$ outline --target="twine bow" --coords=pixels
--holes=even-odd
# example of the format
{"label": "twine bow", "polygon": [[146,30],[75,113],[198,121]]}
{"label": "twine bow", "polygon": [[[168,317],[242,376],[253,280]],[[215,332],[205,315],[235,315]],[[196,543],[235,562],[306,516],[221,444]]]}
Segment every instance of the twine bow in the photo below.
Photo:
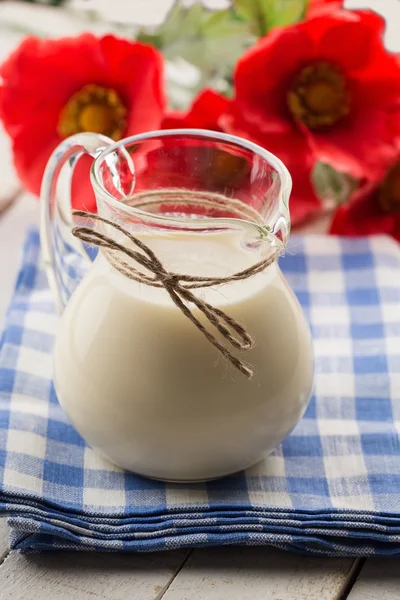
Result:
{"label": "twine bow", "polygon": [[[224,277],[204,277],[179,274],[167,271],[152,250],[141,240],[116,223],[89,212],[77,210],[73,212],[74,216],[89,218],[112,227],[128,238],[138,251],[121,244],[103,233],[84,226],[77,226],[72,229],[73,235],[82,241],[92,245],[106,249],[106,254],[113,267],[130,279],[155,287],[163,287],[167,292],[174,303],[182,312],[202,333],[232,365],[249,379],[253,376],[253,370],[231,352],[229,346],[243,351],[251,349],[254,345],[254,339],[241,324],[221,310],[199,298],[190,290],[246,279],[262,271],[274,262],[279,253],[279,249],[275,248],[270,256],[246,269],[232,275]],[[210,325],[220,333],[224,341],[217,338],[193,313],[188,305],[194,305],[206,318]],[[140,271],[123,259],[125,255],[149,271],[149,275]]]}

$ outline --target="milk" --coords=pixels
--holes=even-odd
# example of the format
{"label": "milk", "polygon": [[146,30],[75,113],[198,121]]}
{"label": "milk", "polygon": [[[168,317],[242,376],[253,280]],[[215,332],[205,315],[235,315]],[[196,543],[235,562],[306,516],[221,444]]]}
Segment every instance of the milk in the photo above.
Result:
{"label": "milk", "polygon": [[[274,264],[258,275],[246,280],[198,290],[197,294],[244,325],[256,342],[254,348],[245,352],[233,351],[254,369],[254,376],[250,381],[233,367],[174,304],[164,289],[158,289],[128,279],[112,267],[105,256],[99,253],[93,267],[75,292],[63,314],[55,347],[54,379],[59,400],[74,426],[90,444],[119,466],[146,476],[173,481],[196,481],[219,477],[242,469],[254,463],[270,452],[291,430],[302,416],[310,396],[313,374],[313,363],[310,333],[299,304],[283,278],[278,266]],[[157,234],[142,237],[169,270],[193,275],[224,276],[245,268],[260,259],[256,252],[245,248],[238,232]],[[197,309],[193,309],[196,316],[209,326]]]}

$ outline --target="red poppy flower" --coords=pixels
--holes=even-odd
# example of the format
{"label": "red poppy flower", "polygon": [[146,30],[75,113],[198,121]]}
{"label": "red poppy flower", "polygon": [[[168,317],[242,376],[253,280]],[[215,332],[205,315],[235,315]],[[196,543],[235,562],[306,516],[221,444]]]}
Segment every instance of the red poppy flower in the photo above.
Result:
{"label": "red poppy flower", "polygon": [[307,10],[306,17],[311,18],[323,12],[341,9],[343,6],[343,0],[308,0]]}
{"label": "red poppy flower", "polygon": [[182,112],[171,112],[164,117],[162,124],[162,129],[190,128],[207,129],[217,131],[222,131],[218,123],[221,114],[226,110],[229,102],[226,98],[212,89],[206,88],[200,92],[194,100],[186,113]]}
{"label": "red poppy flower", "polygon": [[[145,156],[145,167],[136,174],[135,190],[139,191],[163,188],[174,188],[203,191],[207,190],[241,199],[246,202],[253,203],[254,187],[251,177],[252,157],[233,149],[228,150],[219,142],[210,141],[180,136],[178,138],[170,137],[158,142]],[[214,211],[205,210],[203,206],[195,208],[191,206],[191,213],[216,215]],[[186,212],[176,205],[173,212]],[[166,206],[166,210],[170,212],[170,207]]]}
{"label": "red poppy flower", "polygon": [[368,183],[355,192],[351,200],[338,209],[331,224],[331,233],[349,236],[369,235],[378,233],[391,235],[400,242],[400,148],[396,157],[392,162],[380,184]]}
{"label": "red poppy flower", "polygon": [[291,174],[293,186],[290,198],[290,214],[292,225],[296,226],[319,212],[322,205],[321,199],[317,195],[313,187],[311,179],[312,169],[315,163],[315,157],[313,152],[304,141],[304,137],[300,133],[292,132],[289,144],[286,136],[279,133],[266,134],[249,122],[245,121],[243,113],[238,109],[238,105],[234,101],[226,114],[221,115],[220,121],[225,131],[243,137],[260,145],[280,158],[284,163]]}
{"label": "red poppy flower", "polygon": [[[320,206],[320,202],[313,189],[310,178],[311,168],[313,161],[304,156],[299,161],[299,155],[296,151],[293,156],[282,143],[282,138],[278,136],[267,141],[264,137],[259,137],[256,131],[250,133],[249,128],[241,128],[242,121],[233,119],[235,106],[231,106],[231,102],[213,90],[205,88],[195,99],[186,114],[177,112],[167,114],[162,123],[162,127],[167,129],[178,128],[200,128],[218,131],[225,131],[245,138],[255,142],[281,157],[290,169],[293,181],[293,192],[291,198],[291,216],[293,224],[299,223],[311,214],[317,212]],[[240,174],[247,169],[233,156],[226,166],[226,174],[232,181],[236,175],[240,180]],[[189,173],[193,174],[196,170],[196,165],[190,166]],[[192,186],[194,184],[192,174]]]}
{"label": "red poppy flower", "polygon": [[[12,139],[15,165],[23,185],[30,191],[38,195],[45,166],[52,151],[62,139],[77,132],[88,131],[102,133],[116,140],[123,137],[159,127],[164,112],[163,71],[163,59],[156,49],[144,44],[134,43],[109,35],[99,39],[89,33],[78,37],[55,40],[40,40],[34,37],[27,38],[0,68],[0,116],[8,133]],[[78,164],[73,193],[74,205],[92,209],[94,205],[93,193],[89,190],[87,165]]]}
{"label": "red poppy flower", "polygon": [[[187,141],[186,145],[179,150],[175,149],[174,153],[175,167],[166,168],[164,167],[152,170],[165,171],[168,175],[167,187],[184,185],[188,184],[190,188],[204,189],[204,187],[223,193],[228,190],[244,199],[248,199],[250,182],[249,173],[252,165],[242,156],[233,153],[229,154],[218,147],[214,147],[212,153],[206,145],[201,149],[196,141]],[[212,89],[206,87],[197,96],[192,103],[187,112],[172,112],[166,115],[162,123],[162,129],[188,128],[205,129],[213,131],[223,131],[219,122],[220,118],[229,106],[230,101],[219,93]],[[181,152],[181,158],[177,169],[177,156]]]}
{"label": "red poppy flower", "polygon": [[276,137],[290,159],[289,169],[293,169],[293,161],[300,170],[305,157],[307,170],[309,161],[321,160],[355,177],[378,177],[393,139],[388,123],[388,113],[400,97],[400,67],[395,58],[385,50],[382,42],[383,20],[371,11],[339,11],[324,13],[288,27],[275,29],[242,56],[238,62],[235,74],[235,98],[232,105],[230,123],[224,120],[223,126],[238,127],[252,137],[256,135],[259,143],[273,151]]}

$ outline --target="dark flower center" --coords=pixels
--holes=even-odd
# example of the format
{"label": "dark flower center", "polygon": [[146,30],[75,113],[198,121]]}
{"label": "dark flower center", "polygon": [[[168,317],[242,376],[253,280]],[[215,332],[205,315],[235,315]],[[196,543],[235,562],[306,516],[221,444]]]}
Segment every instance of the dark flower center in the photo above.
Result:
{"label": "dark flower center", "polygon": [[244,178],[247,177],[250,171],[251,167],[248,161],[243,157],[237,156],[223,152],[215,151],[214,154],[212,164],[212,172],[210,173],[213,183],[222,186],[233,186],[243,181]]}
{"label": "dark flower center", "polygon": [[79,132],[91,132],[104,134],[114,140],[119,140],[123,135],[126,125],[126,118],[127,110],[115,90],[109,88],[105,88],[94,84],[88,84],[72,96],[64,107],[60,115],[58,126],[58,132],[61,137],[64,138]]}
{"label": "dark flower center", "polygon": [[290,111],[295,119],[301,122],[309,128],[314,129],[334,124],[349,113],[350,107],[350,94],[343,74],[335,65],[325,62],[318,62],[305,67],[297,74],[287,95],[287,103]]}
{"label": "dark flower center", "polygon": [[379,192],[379,200],[381,208],[388,213],[400,213],[400,162],[397,162],[391,167],[381,185]]}

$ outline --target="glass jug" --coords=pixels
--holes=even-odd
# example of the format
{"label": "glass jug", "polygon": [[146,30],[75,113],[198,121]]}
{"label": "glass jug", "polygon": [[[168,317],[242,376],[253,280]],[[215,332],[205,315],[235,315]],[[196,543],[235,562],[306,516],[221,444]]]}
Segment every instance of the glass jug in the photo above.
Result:
{"label": "glass jug", "polygon": [[[284,279],[276,259],[286,245],[290,227],[288,204],[292,181],[285,166],[271,153],[238,137],[202,130],[167,130],[133,136],[116,143],[102,135],[83,133],[64,140],[51,156],[43,179],[41,205],[41,242],[48,275],[61,315],[54,351],[54,381],[58,398],[68,417],[87,442],[118,466],[148,477],[170,481],[201,481],[224,476],[248,467],[273,450],[298,422],[307,407],[313,381],[313,357],[310,331],[298,301]],[[97,202],[97,216],[92,218],[71,209],[71,178],[75,166],[82,153],[94,158],[90,176]],[[239,333],[243,342],[234,342]]]}

